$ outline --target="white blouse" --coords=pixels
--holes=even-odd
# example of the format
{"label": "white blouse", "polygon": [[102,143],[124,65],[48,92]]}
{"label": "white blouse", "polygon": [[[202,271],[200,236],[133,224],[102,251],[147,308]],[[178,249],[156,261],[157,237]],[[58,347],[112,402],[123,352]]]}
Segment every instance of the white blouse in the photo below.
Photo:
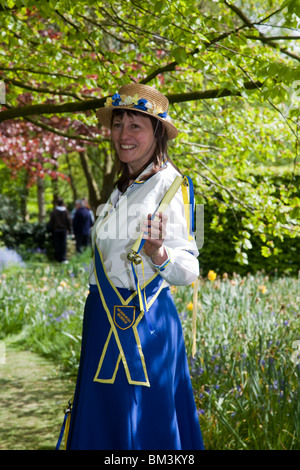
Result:
{"label": "white blouse", "polygon": [[[179,172],[168,162],[166,167],[143,182],[139,181],[142,175],[149,173],[150,165],[139,177],[122,195],[118,189],[114,190],[106,204],[98,208],[97,212],[99,216],[92,230],[92,245],[96,242],[102,254],[104,265],[109,278],[116,287],[123,287],[135,291],[135,285],[131,265],[127,257],[135,240],[139,237],[142,224],[146,220],[149,213],[154,213],[158,205]],[[144,276],[140,265],[136,266],[140,284],[146,281],[158,270],[168,285],[187,285],[192,283],[199,274],[198,251],[194,238],[189,240],[188,231],[181,188],[180,187],[165,212],[168,218],[167,223],[167,233],[164,243],[170,258],[162,266],[155,266],[143,250],[139,253],[143,258]],[[90,273],[89,280],[90,284],[96,284],[93,260],[90,266]]]}

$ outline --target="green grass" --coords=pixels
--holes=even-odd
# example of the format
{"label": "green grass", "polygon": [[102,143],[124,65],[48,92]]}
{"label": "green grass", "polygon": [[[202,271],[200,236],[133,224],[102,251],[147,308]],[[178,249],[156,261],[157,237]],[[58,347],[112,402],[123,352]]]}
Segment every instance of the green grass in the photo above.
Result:
{"label": "green grass", "polygon": [[[201,278],[199,289],[199,304],[197,322],[197,353],[192,357],[191,303],[194,289],[190,286],[171,289],[182,321],[196,402],[206,449],[300,449],[300,365],[293,342],[300,340],[300,279],[288,277],[268,279],[261,273],[242,278],[238,276],[229,279],[226,275],[213,281]],[[88,268],[90,252],[80,256],[73,256],[68,265],[51,264],[44,261],[28,263],[25,268],[11,267],[0,274],[0,338],[13,337],[16,343],[51,359],[62,366],[65,372],[75,376],[79,359],[83,310],[88,288]]]}
{"label": "green grass", "polygon": [[[269,280],[260,275],[243,277],[236,277],[230,280],[203,281],[199,291],[200,302],[197,322],[197,354],[191,359],[191,314],[182,316],[196,400],[200,414],[200,418],[207,449],[300,449],[300,389],[300,367],[292,360],[296,352],[293,348],[293,342],[300,339],[300,319],[299,304],[300,298],[299,279],[283,278]],[[192,297],[192,290],[180,288],[176,292],[177,305],[188,303]]]}

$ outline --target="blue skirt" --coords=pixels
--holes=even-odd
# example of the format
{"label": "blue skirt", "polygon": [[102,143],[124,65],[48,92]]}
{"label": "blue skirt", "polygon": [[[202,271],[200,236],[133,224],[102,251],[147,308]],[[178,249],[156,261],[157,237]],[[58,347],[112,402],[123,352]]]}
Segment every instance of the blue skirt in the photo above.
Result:
{"label": "blue skirt", "polygon": [[[99,360],[110,331],[110,325],[96,285],[91,287],[86,303],[84,315],[81,356],[68,437],[67,450],[200,450],[204,448],[192,388],[180,320],[169,289],[164,288],[150,308],[148,315],[154,328],[154,332],[150,331],[145,316],[139,323],[137,329],[144,356],[150,386],[129,384],[123,363],[119,362],[113,383],[101,383],[95,380],[99,366]],[[125,289],[117,289],[125,300],[133,293]],[[112,363],[116,363],[118,357],[111,357]]]}

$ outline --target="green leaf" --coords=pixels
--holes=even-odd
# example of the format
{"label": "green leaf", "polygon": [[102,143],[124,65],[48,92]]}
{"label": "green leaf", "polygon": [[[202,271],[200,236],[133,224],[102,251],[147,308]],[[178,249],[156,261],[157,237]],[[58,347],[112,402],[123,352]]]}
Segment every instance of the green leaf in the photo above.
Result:
{"label": "green leaf", "polygon": [[174,49],[173,48],[172,54],[178,64],[184,63],[187,59],[187,53],[184,47],[183,47],[180,46]]}
{"label": "green leaf", "polygon": [[267,257],[271,256],[272,253],[271,252],[270,248],[267,246],[262,246],[261,249],[262,256]]}

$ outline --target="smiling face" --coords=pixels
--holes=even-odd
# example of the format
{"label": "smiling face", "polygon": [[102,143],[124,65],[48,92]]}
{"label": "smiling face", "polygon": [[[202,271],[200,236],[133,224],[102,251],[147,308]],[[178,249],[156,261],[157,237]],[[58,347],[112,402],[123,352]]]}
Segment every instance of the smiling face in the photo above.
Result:
{"label": "smiling face", "polygon": [[156,147],[156,141],[151,120],[146,116],[140,113],[133,114],[125,112],[120,114],[116,114],[113,118],[112,125],[112,140],[120,161],[127,164],[129,169],[129,174],[134,174],[144,167],[144,166],[151,158]]}

